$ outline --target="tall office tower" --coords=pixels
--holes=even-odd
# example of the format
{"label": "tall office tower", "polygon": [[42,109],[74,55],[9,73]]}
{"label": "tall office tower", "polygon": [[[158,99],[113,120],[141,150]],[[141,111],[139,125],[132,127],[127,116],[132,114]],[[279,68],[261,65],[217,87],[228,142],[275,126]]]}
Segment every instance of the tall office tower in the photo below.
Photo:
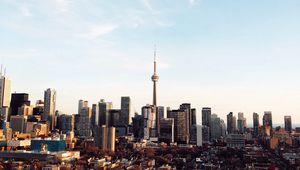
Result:
{"label": "tall office tower", "polygon": [[203,137],[202,132],[202,126],[200,125],[195,124],[193,125],[192,126],[191,131],[190,144],[193,144],[197,146],[202,146],[203,141],[202,140]]}
{"label": "tall office tower", "polygon": [[88,107],[88,101],[80,100],[79,99],[78,108],[78,114],[80,114],[82,108],[84,108]]}
{"label": "tall office tower", "polygon": [[222,118],[220,121],[222,132],[223,133],[221,133],[224,138],[226,135],[226,125],[224,120]]}
{"label": "tall office tower", "polygon": [[130,116],[131,110],[131,102],[130,97],[126,96],[127,97],[121,97],[121,109],[120,122],[122,125],[126,125],[127,127],[131,122],[131,118],[130,120],[131,114]]}
{"label": "tall office tower", "polygon": [[132,126],[134,139],[138,141],[144,138],[144,119],[143,115],[138,115],[136,112],[135,115],[132,119]]}
{"label": "tall office tower", "polygon": [[290,133],[292,132],[292,121],[291,116],[284,116],[285,130],[286,131]]}
{"label": "tall office tower", "polygon": [[186,117],[188,128],[187,126],[188,130],[188,136],[190,136],[190,130],[192,126],[192,122],[191,118],[192,120],[191,111],[191,104],[189,103],[185,103],[181,104],[179,109],[183,110],[187,113],[187,117]]}
{"label": "tall office tower", "polygon": [[202,139],[203,143],[209,143],[210,141],[210,128],[207,126],[202,126]]}
{"label": "tall office tower", "polygon": [[11,97],[11,82],[9,78],[2,74],[2,69],[1,67],[0,78],[0,129],[6,127],[6,123],[8,120],[8,116],[9,108]]}
{"label": "tall office tower", "polygon": [[172,118],[161,118],[160,125],[160,131],[159,142],[164,142],[168,144],[173,143],[174,143],[174,119]]}
{"label": "tall office tower", "polygon": [[161,119],[165,117],[164,114],[164,107],[163,106],[159,106],[157,107],[158,113],[158,118]]}
{"label": "tall office tower", "polygon": [[101,127],[97,126],[95,131],[95,135],[94,139],[95,143],[95,146],[98,147],[103,150],[106,151],[114,152],[115,150],[116,132],[116,131],[115,127],[108,127],[104,125]]}
{"label": "tall office tower", "polygon": [[108,125],[106,126],[111,127],[111,126],[115,127],[124,126],[123,122],[124,124],[124,122],[121,117],[122,113],[120,112],[123,112],[119,109],[110,109],[109,112],[109,116]]}
{"label": "tall office tower", "polygon": [[189,130],[188,126],[189,126],[187,119],[188,117],[186,110],[182,110],[181,109],[177,110],[171,110],[169,114],[170,117],[167,118],[173,118],[174,120],[174,126],[175,142],[177,142],[179,144],[188,144],[189,142]]}
{"label": "tall office tower", "polygon": [[85,103],[87,104],[83,106],[80,111],[79,116],[80,114],[79,119],[79,124],[78,129],[79,127],[78,132],[79,136],[86,137],[90,137],[92,135],[91,126],[91,117],[92,115],[91,110],[88,106],[88,102]]}
{"label": "tall office tower", "polygon": [[80,126],[79,127],[80,118],[80,114],[75,114],[74,117],[74,130],[75,136],[79,136],[79,132]]}
{"label": "tall office tower", "polygon": [[58,129],[64,134],[66,134],[70,132],[74,132],[74,130],[75,124],[74,126],[75,120],[75,114],[71,115],[61,114],[63,115],[59,115],[58,124]]}
{"label": "tall office tower", "polygon": [[272,130],[272,112],[270,111],[266,111],[264,112],[263,121],[263,126],[265,127],[269,126]]}
{"label": "tall office tower", "polygon": [[0,77],[0,107],[9,107],[11,98],[11,82],[9,78],[4,75],[2,75],[2,71],[1,70]]}
{"label": "tall office tower", "polygon": [[44,114],[42,116],[42,120],[50,122],[49,123],[50,130],[54,130],[55,128],[55,120],[56,102],[56,91],[53,89],[48,88],[44,93]]}
{"label": "tall office tower", "polygon": [[108,125],[109,121],[109,109],[110,111],[113,107],[113,104],[110,102],[105,102],[104,99],[101,99],[99,103],[98,102],[99,108],[99,115],[98,126],[102,127],[104,125]]}
{"label": "tall office tower", "polygon": [[227,116],[227,130],[228,134],[234,133],[235,132],[235,128],[236,122],[235,117],[234,117],[232,112],[230,112]]}
{"label": "tall office tower", "polygon": [[11,98],[10,107],[9,118],[12,115],[17,115],[18,113],[18,109],[24,105],[30,106],[30,101],[28,99],[29,95],[25,93],[12,93]]}
{"label": "tall office tower", "polygon": [[143,106],[141,112],[144,119],[144,139],[148,140],[149,139],[155,137],[157,137],[156,120],[156,111],[157,111],[155,106],[149,105],[145,105],[147,106]]}
{"label": "tall office tower", "polygon": [[253,131],[254,137],[257,137],[259,133],[259,117],[258,113],[253,113]]}
{"label": "tall office tower", "polygon": [[153,106],[157,106],[157,102],[156,87],[156,83],[159,79],[159,77],[157,73],[156,60],[156,50],[155,48],[154,55],[154,72],[151,78],[153,82]]}
{"label": "tall office tower", "polygon": [[93,104],[92,107],[92,113],[91,124],[93,127],[97,125],[98,125],[99,117],[99,108],[98,104]]}
{"label": "tall office tower", "polygon": [[244,133],[246,126],[246,118],[244,118],[244,114],[241,112],[239,112],[238,115],[237,126],[237,130],[238,128],[239,133]]}
{"label": "tall office tower", "polygon": [[222,127],[221,120],[216,114],[212,114],[211,117],[211,139],[216,140],[220,139],[221,137],[225,137],[223,136],[222,135]]}
{"label": "tall office tower", "polygon": [[233,131],[236,132],[237,130],[237,121],[236,116],[233,116]]}
{"label": "tall office tower", "polygon": [[24,133],[26,129],[27,117],[28,116],[20,115],[14,115],[12,116],[11,117],[10,124],[10,128],[15,132],[17,132]]}
{"label": "tall office tower", "polygon": [[197,113],[195,108],[192,108],[191,111],[191,123],[192,125],[196,125],[197,124],[196,117],[196,113]]}
{"label": "tall office tower", "polygon": [[202,108],[202,125],[205,126],[210,127],[211,123],[211,108],[207,107],[203,107],[205,108]]}

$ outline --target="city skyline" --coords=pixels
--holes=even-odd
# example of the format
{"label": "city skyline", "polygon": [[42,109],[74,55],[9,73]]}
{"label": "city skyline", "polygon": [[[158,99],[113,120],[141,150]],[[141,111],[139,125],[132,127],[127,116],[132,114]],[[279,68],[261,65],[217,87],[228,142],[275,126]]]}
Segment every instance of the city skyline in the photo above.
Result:
{"label": "city skyline", "polygon": [[[153,44],[157,44],[158,50],[158,69],[161,77],[157,89],[159,105],[177,107],[180,103],[189,102],[198,110],[198,124],[200,119],[199,112],[202,107],[211,107],[213,112],[225,120],[227,114],[232,111],[236,117],[238,112],[243,112],[248,121],[252,120],[252,113],[256,112],[262,117],[264,111],[272,111],[274,122],[283,124],[285,115],[291,115],[294,123],[300,122],[298,101],[300,100],[300,82],[296,78],[300,71],[297,65],[300,52],[298,48],[300,26],[297,20],[300,14],[297,10],[300,4],[296,1],[280,2],[265,1],[265,2],[254,1],[250,4],[237,2],[233,3],[222,2],[218,3],[204,1],[185,1],[175,4],[168,1],[161,2],[155,1],[135,1],[128,4],[126,2],[118,4],[128,10],[113,11],[114,2],[97,2],[102,6],[108,7],[103,11],[105,17],[101,17],[96,13],[100,7],[91,3],[85,3],[78,1],[65,1],[41,3],[2,1],[8,8],[0,8],[1,31],[0,36],[5,38],[0,41],[0,60],[7,68],[7,75],[11,78],[12,91],[28,93],[32,102],[43,98],[43,91],[49,87],[57,90],[57,109],[67,114],[77,113],[77,104],[79,99],[87,100],[91,103],[99,102],[103,98],[114,103],[114,107],[119,107],[120,96],[131,96],[136,111],[140,112],[141,106],[152,103],[152,84],[149,78],[152,74]],[[90,13],[81,16],[81,9],[85,6],[90,8]],[[170,5],[170,10],[164,10],[166,4]],[[111,21],[105,18],[111,15]],[[59,39],[52,38],[59,35]],[[126,17],[132,17],[125,21]],[[84,26],[77,28],[79,24]]]}

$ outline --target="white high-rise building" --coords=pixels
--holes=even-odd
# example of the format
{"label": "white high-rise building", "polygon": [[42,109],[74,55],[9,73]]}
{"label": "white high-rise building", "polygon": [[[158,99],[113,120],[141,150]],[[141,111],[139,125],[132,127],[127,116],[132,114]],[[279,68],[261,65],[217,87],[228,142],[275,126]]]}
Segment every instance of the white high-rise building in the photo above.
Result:
{"label": "white high-rise building", "polygon": [[9,78],[3,75],[0,75],[1,76],[0,79],[0,107],[9,107],[11,98],[11,83],[10,79],[7,79]]}
{"label": "white high-rise building", "polygon": [[8,114],[11,98],[11,82],[9,78],[4,75],[2,75],[2,70],[1,68],[0,79],[0,128],[4,128],[6,125],[7,120],[8,118]]}
{"label": "white high-rise building", "polygon": [[56,102],[56,91],[53,89],[48,88],[44,93],[44,112],[42,118],[45,121],[49,121],[50,125],[50,130],[53,130],[55,126],[55,120]]}

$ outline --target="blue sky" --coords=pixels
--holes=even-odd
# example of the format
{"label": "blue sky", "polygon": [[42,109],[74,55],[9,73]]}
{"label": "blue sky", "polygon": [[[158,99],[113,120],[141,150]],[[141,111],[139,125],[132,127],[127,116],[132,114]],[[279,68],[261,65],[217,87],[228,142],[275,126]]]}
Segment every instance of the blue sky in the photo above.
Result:
{"label": "blue sky", "polygon": [[103,98],[114,103],[115,107],[119,107],[120,96],[127,95],[132,97],[135,110],[140,111],[140,107],[152,101],[151,83],[153,52],[154,44],[157,44],[159,72],[160,78],[158,86],[158,102],[162,105],[177,108],[181,102],[191,102],[198,110],[200,116],[201,107],[210,106],[223,119],[228,112],[243,112],[252,124],[252,112],[258,112],[262,118],[263,111],[268,110],[273,111],[274,122],[282,123],[284,115],[292,115],[293,122],[300,122],[299,114],[300,110],[300,81],[298,77],[300,73],[300,21],[300,1],[294,0],[253,0],[249,1],[215,0],[94,0],[87,1],[79,0],[64,0],[26,1],[0,0],[0,60],[7,68],[7,73],[12,80],[12,91],[29,93],[32,101],[43,98],[43,90],[49,87],[56,89],[58,94],[58,109],[66,113],[76,113],[78,99],[84,99],[94,103]]}

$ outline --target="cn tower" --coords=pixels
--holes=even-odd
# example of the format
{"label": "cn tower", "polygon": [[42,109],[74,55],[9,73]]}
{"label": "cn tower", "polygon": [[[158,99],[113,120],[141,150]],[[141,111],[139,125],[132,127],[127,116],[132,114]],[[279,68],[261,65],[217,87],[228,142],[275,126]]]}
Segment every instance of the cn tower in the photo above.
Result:
{"label": "cn tower", "polygon": [[159,79],[159,76],[157,75],[156,68],[156,48],[154,51],[154,72],[151,78],[153,82],[153,106],[157,106],[157,102],[156,89],[156,83]]}

